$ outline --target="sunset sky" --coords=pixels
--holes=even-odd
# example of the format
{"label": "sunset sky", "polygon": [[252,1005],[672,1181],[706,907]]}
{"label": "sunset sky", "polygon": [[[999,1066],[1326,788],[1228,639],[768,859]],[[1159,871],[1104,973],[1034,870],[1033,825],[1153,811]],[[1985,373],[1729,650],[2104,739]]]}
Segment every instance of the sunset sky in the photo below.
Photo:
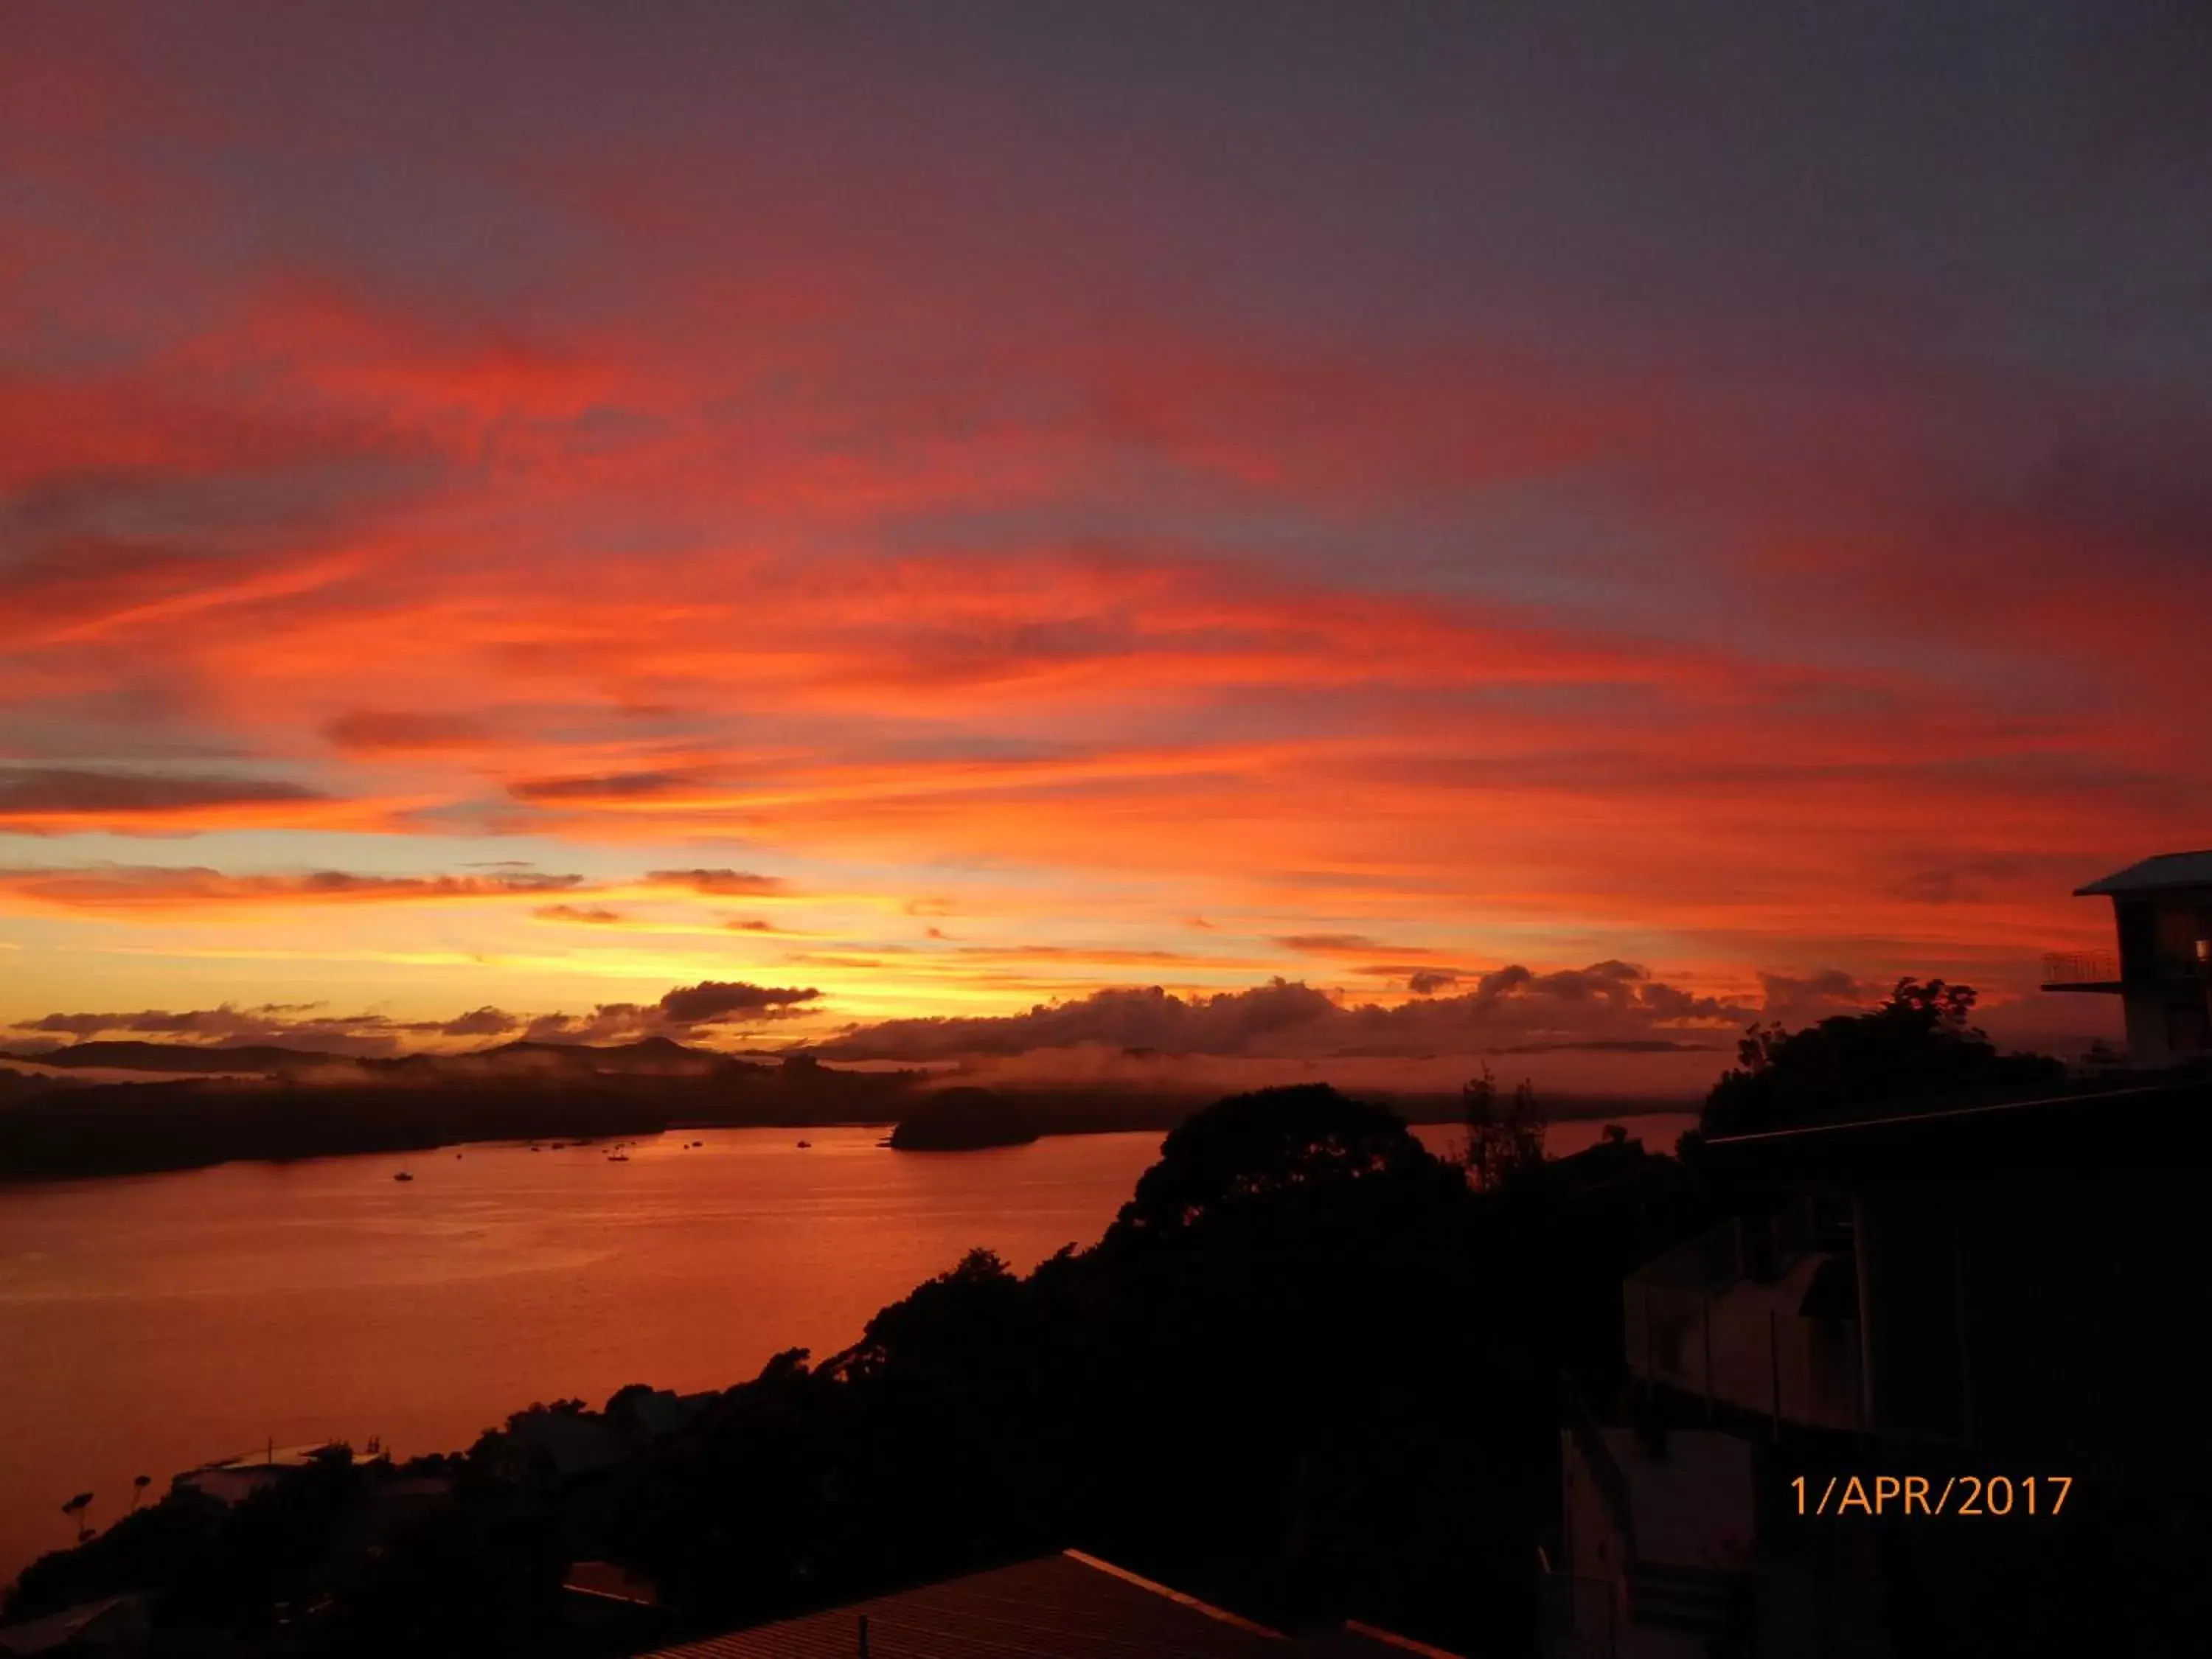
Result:
{"label": "sunset sky", "polygon": [[561,1034],[1158,1072],[1121,1050],[1462,1075],[1474,1056],[1569,1087],[1703,1086],[1750,1017],[1818,1018],[1910,971],[1971,979],[2000,1036],[2060,1043],[2108,1030],[2111,1009],[2035,994],[2039,953],[2108,942],[2109,909],[2070,890],[2149,853],[2212,845],[2212,25],[2199,5],[1671,6],[441,4],[10,7],[0,61],[0,1047],[98,1036],[276,1038],[373,1053]]}

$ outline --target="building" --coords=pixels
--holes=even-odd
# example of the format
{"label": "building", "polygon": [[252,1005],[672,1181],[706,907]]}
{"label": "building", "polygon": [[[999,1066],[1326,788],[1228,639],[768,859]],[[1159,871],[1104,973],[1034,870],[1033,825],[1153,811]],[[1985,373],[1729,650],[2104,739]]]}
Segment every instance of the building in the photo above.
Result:
{"label": "building", "polygon": [[2155,855],[2076,890],[2076,896],[2108,896],[2114,903],[2118,951],[2052,954],[2044,959],[2044,990],[2119,995],[2123,1001],[2129,1060],[2134,1067],[2154,1070],[2212,1056],[2212,850]]}
{"label": "building", "polygon": [[1705,1402],[1710,1416],[1717,1408],[1837,1431],[1856,1431],[1865,1424],[1850,1212],[1835,1195],[1807,1193],[1771,1212],[1735,1216],[1635,1271],[1623,1284],[1626,1349],[1636,1376]]}
{"label": "building", "polygon": [[[1638,1269],[1622,1286],[1629,1390],[1608,1424],[1571,1404],[1563,1437],[1562,1528],[1542,1555],[1551,1659],[1686,1659],[1709,1650],[1844,1659],[1917,1654],[2191,1651],[2197,1588],[2212,1573],[2212,1442],[2193,1430],[2203,1388],[2201,1312],[2212,1251],[2198,1209],[2212,1138],[2212,1084],[2172,1080],[2063,1097],[1945,1109],[1713,1139],[1702,1169],[1735,1213],[1728,1222]],[[1954,1477],[1991,1486],[1984,1513],[1942,1520],[1928,1510]],[[1862,1482],[1854,1510],[1821,1512],[1820,1494]],[[2077,1506],[2064,1526],[2048,1512],[2063,1492]],[[1905,1507],[1911,1478],[1928,1482],[1918,1514]]]}
{"label": "building", "polygon": [[661,1650],[647,1659],[949,1659],[949,1656],[989,1656],[995,1659],[1290,1659],[1301,1654],[1334,1659],[1456,1659],[1443,1650],[1356,1623],[1297,1639],[1082,1553],[1072,1550]]}
{"label": "building", "polygon": [[351,1450],[336,1443],[288,1447],[270,1447],[235,1457],[216,1461],[174,1475],[172,1480],[172,1491],[194,1490],[226,1504],[236,1504],[307,1468],[323,1457],[340,1457],[353,1462]]}

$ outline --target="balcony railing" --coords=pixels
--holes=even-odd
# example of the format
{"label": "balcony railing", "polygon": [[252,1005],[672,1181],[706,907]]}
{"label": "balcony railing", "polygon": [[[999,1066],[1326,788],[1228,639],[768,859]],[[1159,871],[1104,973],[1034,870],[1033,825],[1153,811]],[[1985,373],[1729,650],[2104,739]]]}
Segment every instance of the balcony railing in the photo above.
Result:
{"label": "balcony railing", "polygon": [[1571,1377],[1563,1379],[1563,1403],[1565,1425],[1575,1446],[1617,1531],[1632,1553],[1635,1547],[1634,1510],[1626,1479],[1606,1443],[1603,1434]]}
{"label": "balcony railing", "polygon": [[2108,951],[2046,953],[2043,957],[2042,982],[2047,987],[2078,985],[2107,985],[2118,983],[2121,976],[2117,954]]}

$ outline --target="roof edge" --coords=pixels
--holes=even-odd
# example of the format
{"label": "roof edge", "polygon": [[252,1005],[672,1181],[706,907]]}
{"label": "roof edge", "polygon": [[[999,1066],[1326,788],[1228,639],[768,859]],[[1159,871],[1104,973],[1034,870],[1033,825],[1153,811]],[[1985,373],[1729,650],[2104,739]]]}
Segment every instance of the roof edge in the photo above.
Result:
{"label": "roof edge", "polygon": [[1936,1121],[1963,1119],[2152,1094],[2164,1094],[2185,1085],[2164,1081],[2106,1090],[2088,1090],[2079,1093],[1997,1102],[1966,1107],[1954,1107],[1803,1125],[1712,1138],[1705,1143],[1710,1149],[1786,1140],[1802,1141],[1817,1137]]}
{"label": "roof edge", "polygon": [[1066,1558],[1233,1626],[1271,1639],[1285,1640],[1283,1633],[1077,1549],[1068,1548],[1060,1553]]}
{"label": "roof edge", "polygon": [[[2112,896],[2134,891],[2149,891],[2212,884],[2212,848],[2152,854],[2110,874],[2074,890],[2075,896]],[[2172,867],[2173,873],[2169,876],[2160,874],[2161,866]]]}
{"label": "roof edge", "polygon": [[1347,1620],[1342,1627],[1347,1632],[1369,1640],[1417,1656],[1421,1659],[1462,1659],[1461,1655],[1356,1620]]}

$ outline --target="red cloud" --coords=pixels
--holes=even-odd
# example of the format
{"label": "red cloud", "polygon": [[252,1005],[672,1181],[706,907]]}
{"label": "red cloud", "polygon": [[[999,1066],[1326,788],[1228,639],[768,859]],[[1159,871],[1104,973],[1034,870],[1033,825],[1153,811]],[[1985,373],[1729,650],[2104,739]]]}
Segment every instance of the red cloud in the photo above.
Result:
{"label": "red cloud", "polygon": [[366,754],[442,750],[465,750],[487,746],[491,740],[481,722],[465,716],[392,711],[357,710],[340,715],[327,723],[323,731],[332,745],[343,750]]}
{"label": "red cloud", "polygon": [[[1534,144],[1518,189],[1462,195],[1487,246],[1574,250],[1545,277],[1464,243],[1409,250],[1356,210],[1423,175],[1335,157],[1321,211],[1214,213],[1197,170],[1162,196],[1128,155],[1176,155],[1184,129],[1090,147],[1072,119],[1027,167],[967,148],[1026,105],[968,77],[954,128],[798,121],[805,169],[766,161],[744,114],[685,99],[471,125],[467,167],[446,122],[355,126],[358,109],[444,106],[402,95],[438,57],[398,43],[278,32],[255,50],[128,51],[60,9],[0,65],[0,129],[31,209],[0,234],[0,336],[25,344],[0,374],[0,834],[281,832],[559,837],[636,848],[668,896],[793,896],[731,848],[879,865],[886,891],[982,870],[1068,908],[1126,907],[1133,963],[1198,914],[1295,955],[1402,959],[1415,992],[1452,988],[1395,939],[1435,925],[1553,960],[1674,951],[1748,975],[1775,960],[2029,975],[2036,953],[2100,927],[2064,896],[2085,876],[2198,836],[2212,803],[2196,701],[2211,586],[2202,398],[2149,372],[2079,377],[2101,343],[1992,314],[1986,280],[1965,293],[1976,349],[1925,349],[1791,283],[1783,323],[1717,297],[1751,267],[1712,248],[1690,318],[1613,288],[1589,310],[1582,241],[1530,235],[1526,204],[1579,201]],[[349,878],[91,868],[74,852],[0,874],[9,907],[105,911],[544,896],[447,877]],[[403,229],[339,190],[364,155],[419,184]],[[1635,214],[1591,221],[1627,240],[1607,270],[1694,246],[1634,246]],[[2128,325],[2185,352],[2203,307]],[[2086,289],[2057,297],[2045,322],[2118,315]],[[1405,271],[1449,271],[1484,303],[1448,304]],[[2100,240],[2146,198],[2098,191]],[[226,157],[288,155],[282,185]],[[1449,137],[1463,109],[1407,112]],[[1051,236],[1008,236],[1048,206]]]}

